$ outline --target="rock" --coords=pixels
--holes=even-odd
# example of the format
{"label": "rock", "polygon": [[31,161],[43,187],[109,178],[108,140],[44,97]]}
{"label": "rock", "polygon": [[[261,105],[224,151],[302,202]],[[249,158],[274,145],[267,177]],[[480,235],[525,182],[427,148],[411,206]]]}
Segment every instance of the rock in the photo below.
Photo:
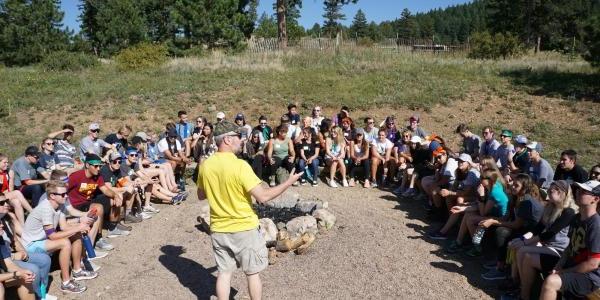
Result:
{"label": "rock", "polygon": [[279,196],[272,200],[267,202],[265,205],[270,207],[279,208],[291,208],[295,207],[300,198],[299,194],[288,190],[287,190]]}
{"label": "rock", "polygon": [[283,222],[278,222],[276,225],[278,230],[285,230],[285,228],[286,224]]}
{"label": "rock", "polygon": [[296,204],[295,208],[300,211],[304,213],[308,213],[309,214],[318,209],[327,208],[328,204],[327,201],[323,201],[319,199],[316,199],[312,200],[301,200]]}
{"label": "rock", "polygon": [[318,222],[319,227],[324,228],[328,230],[332,228],[334,225],[336,221],[336,217],[332,213],[325,209],[319,209],[315,211],[314,211],[312,215]]}
{"label": "rock", "polygon": [[272,243],[276,241],[278,231],[276,226],[272,220],[267,218],[264,218],[259,220],[259,231],[267,244]]}
{"label": "rock", "polygon": [[209,112],[213,112],[216,111],[216,106],[214,105],[209,105],[207,108],[207,109]]}
{"label": "rock", "polygon": [[307,232],[315,234],[318,232],[317,222],[315,218],[311,216],[300,216],[302,217],[297,217],[291,220],[286,224],[286,228],[289,233],[291,238],[296,238]]}

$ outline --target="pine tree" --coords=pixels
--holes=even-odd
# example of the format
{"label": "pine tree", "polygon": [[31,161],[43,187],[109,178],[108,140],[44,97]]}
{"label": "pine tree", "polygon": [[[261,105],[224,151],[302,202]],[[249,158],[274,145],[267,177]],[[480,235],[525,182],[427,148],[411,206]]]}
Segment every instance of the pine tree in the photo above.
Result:
{"label": "pine tree", "polygon": [[353,20],[352,24],[350,28],[351,34],[354,37],[364,37],[368,36],[369,32],[369,25],[367,21],[366,15],[364,13],[361,9],[359,9],[356,14]]}
{"label": "pine tree", "polygon": [[340,20],[345,20],[345,15],[341,12],[342,4],[339,0],[324,0],[324,8],[325,12],[324,12],[323,16],[325,20],[323,28],[323,32],[333,38],[341,28]]}
{"label": "pine tree", "polygon": [[411,12],[406,8],[402,11],[400,20],[397,23],[397,30],[399,38],[406,39],[410,39],[415,37],[416,33],[417,25]]}
{"label": "pine tree", "polygon": [[25,65],[37,62],[50,53],[67,47],[68,37],[65,31],[61,30],[61,23],[64,13],[60,11],[60,4],[58,0],[6,0],[0,2],[0,61],[7,65]]}
{"label": "pine tree", "polygon": [[257,37],[266,38],[277,38],[277,24],[276,19],[270,16],[265,13],[263,13],[256,23],[258,24],[253,34]]}
{"label": "pine tree", "polygon": [[306,31],[306,34],[311,37],[315,38],[320,37],[321,33],[321,29],[322,31],[320,24],[316,23],[311,27],[311,28]]}

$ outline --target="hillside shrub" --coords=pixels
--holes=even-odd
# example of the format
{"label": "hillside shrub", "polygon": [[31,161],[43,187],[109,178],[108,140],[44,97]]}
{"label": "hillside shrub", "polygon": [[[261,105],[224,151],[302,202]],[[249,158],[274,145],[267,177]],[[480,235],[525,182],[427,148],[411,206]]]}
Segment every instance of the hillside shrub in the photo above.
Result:
{"label": "hillside shrub", "polygon": [[161,44],[140,43],[134,46],[121,50],[115,57],[115,62],[117,63],[117,67],[121,70],[136,70],[159,66],[167,60],[168,50],[165,45]]}
{"label": "hillside shrub", "polygon": [[41,63],[42,67],[46,70],[51,71],[79,71],[84,69],[93,67],[99,64],[98,60],[95,56],[86,54],[81,52],[56,51],[51,53],[45,57]]}
{"label": "hillside shrub", "polygon": [[524,51],[522,46],[517,37],[509,33],[497,33],[492,36],[489,32],[485,31],[486,32],[476,32],[471,38],[470,52],[469,52],[468,57],[474,59],[494,59],[514,57],[521,55]]}

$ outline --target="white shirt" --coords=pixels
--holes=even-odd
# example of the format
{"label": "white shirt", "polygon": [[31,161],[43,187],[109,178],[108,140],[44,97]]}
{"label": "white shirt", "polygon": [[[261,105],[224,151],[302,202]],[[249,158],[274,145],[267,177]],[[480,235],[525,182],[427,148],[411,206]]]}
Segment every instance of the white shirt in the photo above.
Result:
{"label": "white shirt", "polygon": [[390,140],[386,138],[384,142],[379,141],[379,139],[376,139],[371,142],[371,145],[374,145],[376,148],[377,152],[381,155],[385,155],[387,150],[393,148],[393,144]]}
{"label": "white shirt", "polygon": [[[158,142],[157,147],[160,154],[159,155],[164,158],[164,152],[167,150],[169,150],[168,143],[166,138],[163,138]],[[177,149],[182,149],[180,142],[177,140],[175,140],[176,142]],[[172,155],[176,155],[178,153],[171,153]]]}

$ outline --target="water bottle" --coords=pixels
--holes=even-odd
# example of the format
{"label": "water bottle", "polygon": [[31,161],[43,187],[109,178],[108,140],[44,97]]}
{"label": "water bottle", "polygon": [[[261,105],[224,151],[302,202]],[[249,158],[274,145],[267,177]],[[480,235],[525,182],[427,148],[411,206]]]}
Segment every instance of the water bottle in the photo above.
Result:
{"label": "water bottle", "polygon": [[45,300],[46,298],[46,284],[42,282],[41,284],[40,282],[40,294],[39,292],[41,300]]}
{"label": "water bottle", "polygon": [[485,233],[485,228],[483,227],[478,227],[472,238],[472,241],[474,245],[480,245],[482,239]]}
{"label": "water bottle", "polygon": [[92,258],[96,257],[96,253],[95,252],[94,247],[90,239],[87,234],[82,234],[82,241],[87,254],[88,258]]}
{"label": "water bottle", "polygon": [[306,165],[304,169],[305,169],[305,174],[308,180],[313,181],[313,176],[308,165]]}

